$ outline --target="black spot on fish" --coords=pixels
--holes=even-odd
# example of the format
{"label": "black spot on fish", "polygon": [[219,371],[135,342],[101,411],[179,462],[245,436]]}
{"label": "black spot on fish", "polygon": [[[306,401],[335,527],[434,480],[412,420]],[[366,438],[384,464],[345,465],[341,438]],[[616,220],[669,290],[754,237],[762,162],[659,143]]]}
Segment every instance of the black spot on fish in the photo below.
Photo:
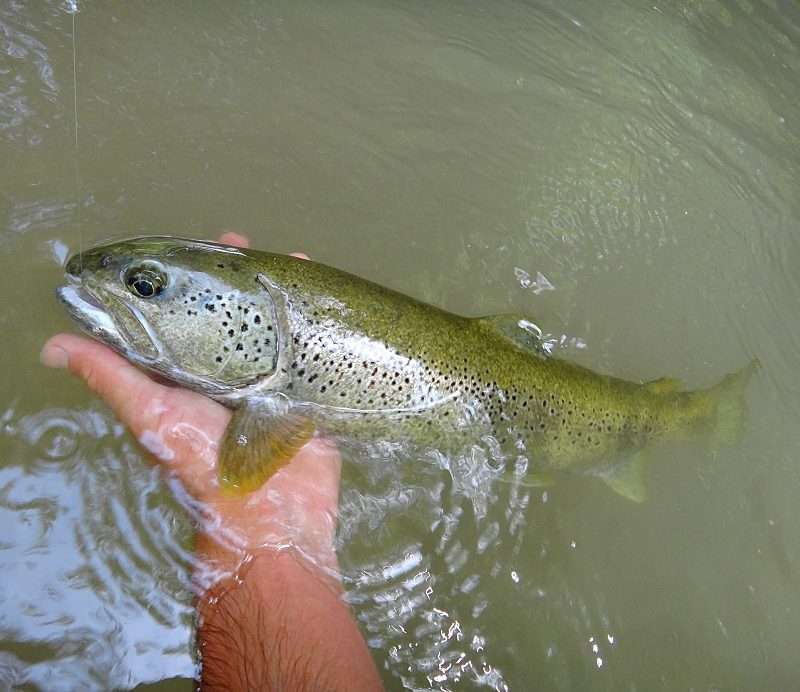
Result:
{"label": "black spot on fish", "polygon": [[260,315],[255,315],[254,318],[254,322],[255,324],[259,324],[261,323],[261,319]]}
{"label": "black spot on fish", "polygon": [[243,345],[240,343],[239,342],[236,346],[235,350],[238,351],[242,351],[243,349]]}

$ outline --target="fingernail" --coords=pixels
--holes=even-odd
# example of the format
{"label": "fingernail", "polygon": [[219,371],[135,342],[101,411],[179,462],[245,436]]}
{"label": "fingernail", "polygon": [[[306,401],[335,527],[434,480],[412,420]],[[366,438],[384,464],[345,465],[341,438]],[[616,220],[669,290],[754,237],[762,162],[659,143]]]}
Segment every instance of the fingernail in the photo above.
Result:
{"label": "fingernail", "polygon": [[63,369],[67,368],[69,363],[69,355],[66,350],[58,346],[50,344],[46,344],[40,354],[40,362],[45,366],[50,368]]}

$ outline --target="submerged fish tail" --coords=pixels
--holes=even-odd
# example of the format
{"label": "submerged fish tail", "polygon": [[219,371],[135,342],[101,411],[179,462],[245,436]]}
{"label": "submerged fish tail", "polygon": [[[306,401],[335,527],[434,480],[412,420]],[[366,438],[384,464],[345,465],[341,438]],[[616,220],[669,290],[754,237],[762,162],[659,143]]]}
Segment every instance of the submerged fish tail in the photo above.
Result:
{"label": "submerged fish tail", "polygon": [[730,374],[708,389],[682,393],[678,395],[684,401],[681,406],[672,410],[678,412],[672,421],[670,438],[675,439],[690,439],[699,434],[709,439],[709,447],[714,450],[737,443],[744,429],[745,406],[744,391],[750,378],[760,364],[755,360],[738,371]]}
{"label": "submerged fish tail", "polygon": [[713,412],[710,419],[711,433],[711,444],[713,449],[735,444],[740,438],[743,430],[745,407],[744,390],[751,376],[759,367],[758,359],[736,372],[728,375],[706,392],[713,404]]}

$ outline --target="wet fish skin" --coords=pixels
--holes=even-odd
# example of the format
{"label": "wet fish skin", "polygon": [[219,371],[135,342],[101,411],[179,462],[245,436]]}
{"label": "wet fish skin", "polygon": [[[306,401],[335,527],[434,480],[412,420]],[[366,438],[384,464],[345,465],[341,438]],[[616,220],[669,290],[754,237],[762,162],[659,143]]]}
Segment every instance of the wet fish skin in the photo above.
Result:
{"label": "wet fish skin", "polygon": [[[752,368],[730,376],[711,389],[686,393],[670,378],[643,385],[604,375],[560,359],[544,357],[518,325],[519,317],[468,318],[450,313],[340,270],[282,255],[171,237],[144,237],[97,247],[71,259],[65,269],[72,282],[60,295],[77,320],[91,332],[97,319],[68,289],[79,292],[104,311],[117,330],[100,330],[97,335],[132,361],[192,389],[199,390],[238,411],[223,445],[223,482],[246,491],[259,486],[313,434],[314,428],[372,439],[400,439],[431,448],[453,449],[490,434],[508,454],[526,454],[532,473],[603,469],[620,458],[633,460],[604,478],[615,490],[635,500],[643,499],[640,450],[655,440],[681,437],[708,426],[722,444],[733,440],[741,424],[743,389]],[[158,294],[139,297],[130,282],[144,276],[142,287],[154,276],[164,278]]]}

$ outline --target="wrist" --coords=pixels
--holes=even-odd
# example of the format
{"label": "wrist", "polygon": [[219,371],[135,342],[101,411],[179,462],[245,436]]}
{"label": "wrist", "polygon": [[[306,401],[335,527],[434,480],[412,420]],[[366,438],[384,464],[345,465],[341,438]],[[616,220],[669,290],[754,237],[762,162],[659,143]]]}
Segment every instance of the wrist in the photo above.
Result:
{"label": "wrist", "polygon": [[344,600],[340,583],[303,557],[296,549],[261,551],[245,560],[236,570],[219,579],[201,594],[198,604],[198,647],[201,659],[203,689],[214,689],[373,690],[382,688],[373,662],[348,605]]}

